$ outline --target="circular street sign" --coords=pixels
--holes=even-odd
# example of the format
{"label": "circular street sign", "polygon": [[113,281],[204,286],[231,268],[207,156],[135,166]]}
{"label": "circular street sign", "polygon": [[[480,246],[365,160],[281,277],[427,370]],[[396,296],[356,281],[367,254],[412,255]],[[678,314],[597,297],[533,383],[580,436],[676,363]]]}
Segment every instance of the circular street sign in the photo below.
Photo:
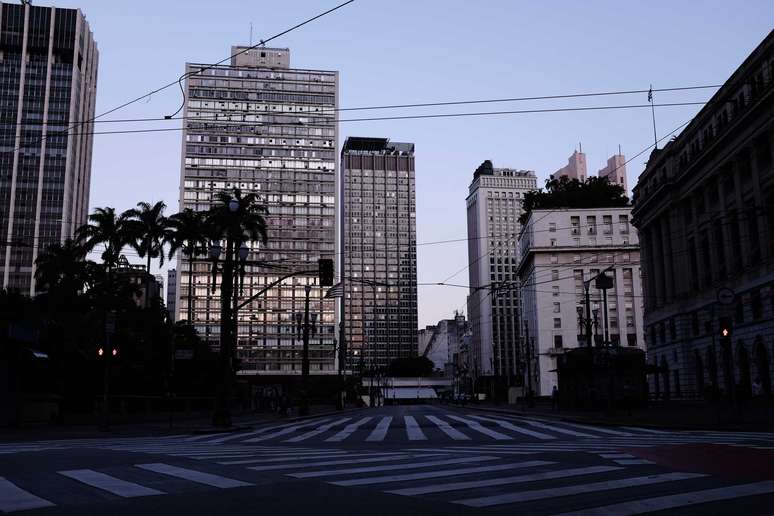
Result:
{"label": "circular street sign", "polygon": [[732,289],[725,287],[718,289],[717,294],[717,300],[720,304],[724,305],[728,305],[732,304],[735,300],[735,293]]}

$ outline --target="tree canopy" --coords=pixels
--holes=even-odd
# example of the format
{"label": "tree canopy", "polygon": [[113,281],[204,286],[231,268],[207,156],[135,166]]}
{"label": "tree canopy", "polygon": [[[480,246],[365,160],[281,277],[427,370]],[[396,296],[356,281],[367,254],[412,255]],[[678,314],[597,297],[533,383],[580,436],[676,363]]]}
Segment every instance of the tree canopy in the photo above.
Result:
{"label": "tree canopy", "polygon": [[519,222],[524,224],[533,210],[544,209],[573,208],[599,208],[624,207],[629,205],[629,200],[623,187],[619,185],[609,183],[606,177],[590,176],[584,182],[564,176],[558,179],[550,179],[546,181],[545,190],[541,189],[528,192],[524,195],[523,207],[524,211],[519,218]]}

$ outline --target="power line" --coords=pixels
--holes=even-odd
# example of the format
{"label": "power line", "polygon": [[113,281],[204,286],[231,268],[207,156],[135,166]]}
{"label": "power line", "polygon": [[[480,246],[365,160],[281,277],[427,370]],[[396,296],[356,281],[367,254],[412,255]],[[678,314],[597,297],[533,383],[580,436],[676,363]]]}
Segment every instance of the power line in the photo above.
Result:
{"label": "power line", "polygon": [[[355,1],[356,0],[347,0],[347,1],[303,21],[264,40],[260,40],[257,44],[244,48],[240,51],[225,58],[217,62],[200,69],[197,73],[212,68],[232,59],[237,56],[259,47],[290,32],[337,10]],[[70,130],[80,126],[92,123],[98,119],[127,107],[164,90],[176,85],[179,85],[182,78],[188,75],[194,75],[194,72],[189,74],[185,74],[176,80],[119,105],[92,117],[87,120],[73,124],[65,131],[58,135],[67,134],[90,134],[88,133],[70,133]],[[49,135],[40,137],[38,143],[43,141],[50,137]],[[21,149],[23,147],[14,148],[14,152]]]}

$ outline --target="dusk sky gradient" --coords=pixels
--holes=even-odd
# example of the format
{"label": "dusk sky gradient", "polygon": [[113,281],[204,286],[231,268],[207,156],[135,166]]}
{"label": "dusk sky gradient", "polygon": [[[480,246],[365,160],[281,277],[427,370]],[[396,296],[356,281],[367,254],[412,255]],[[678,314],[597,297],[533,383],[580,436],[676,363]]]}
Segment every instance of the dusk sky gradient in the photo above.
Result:
{"label": "dusk sky gradient", "polygon": [[[291,67],[339,70],[341,107],[546,95],[606,91],[721,84],[773,27],[774,4],[771,0],[719,1],[547,1],[357,0],[352,4],[269,44],[291,49]],[[654,142],[650,109],[626,110],[341,123],[339,147],[347,136],[375,136],[416,143],[417,242],[466,238],[465,196],[475,168],[487,158],[496,166],[536,170],[539,184],[565,162],[581,141],[590,172],[596,172],[620,146],[628,158]],[[65,0],[33,2],[38,5],[81,8],[89,21],[100,50],[97,107],[99,113],[178,78],[187,62],[216,62],[228,56],[232,44],[248,44],[251,21],[256,41],[281,31],[313,15],[336,5],[336,1],[156,0]],[[171,213],[178,209],[181,145],[181,132],[95,136],[90,205],[127,209],[139,201],[165,200]],[[343,113],[342,118],[647,103],[647,94],[613,97]],[[419,282],[439,282],[468,265],[465,241],[441,245],[417,247]],[[420,328],[465,309],[466,289],[436,286],[419,287]],[[182,100],[176,86],[105,118],[160,117],[175,111]],[[655,112],[659,137],[690,119],[700,107],[662,107]],[[656,94],[656,102],[705,101],[714,90]],[[97,130],[181,127],[179,121],[126,124],[97,124]],[[628,164],[628,183],[633,187],[647,157],[648,152]],[[449,282],[467,284],[467,270],[463,270]]]}

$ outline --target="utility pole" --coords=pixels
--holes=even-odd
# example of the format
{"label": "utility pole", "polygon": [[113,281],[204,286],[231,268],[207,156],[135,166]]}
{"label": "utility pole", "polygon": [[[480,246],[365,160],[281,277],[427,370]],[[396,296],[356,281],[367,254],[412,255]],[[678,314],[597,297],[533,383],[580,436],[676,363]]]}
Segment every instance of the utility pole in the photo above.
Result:
{"label": "utility pole", "polygon": [[310,334],[309,313],[309,298],[311,290],[311,285],[306,284],[305,289],[303,336],[302,367],[302,403],[300,411],[300,415],[308,415],[309,411],[308,387],[309,381],[309,338]]}

